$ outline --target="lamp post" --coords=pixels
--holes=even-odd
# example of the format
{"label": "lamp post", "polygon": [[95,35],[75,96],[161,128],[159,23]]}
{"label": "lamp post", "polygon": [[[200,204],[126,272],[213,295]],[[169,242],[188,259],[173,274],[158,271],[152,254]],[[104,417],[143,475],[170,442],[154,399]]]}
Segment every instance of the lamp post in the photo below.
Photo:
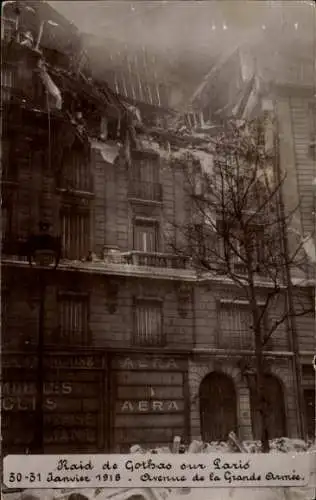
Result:
{"label": "lamp post", "polygon": [[47,282],[47,278],[46,274],[48,270],[53,270],[57,268],[61,255],[61,241],[59,237],[55,237],[49,234],[50,225],[41,221],[39,225],[39,233],[30,235],[26,243],[26,253],[30,267],[36,266],[38,271],[39,287],[39,306],[38,329],[36,354],[37,362],[36,380],[35,423],[35,429],[32,450],[37,453],[43,453],[44,445],[44,416],[43,412],[44,386],[44,362],[45,340],[45,301]]}

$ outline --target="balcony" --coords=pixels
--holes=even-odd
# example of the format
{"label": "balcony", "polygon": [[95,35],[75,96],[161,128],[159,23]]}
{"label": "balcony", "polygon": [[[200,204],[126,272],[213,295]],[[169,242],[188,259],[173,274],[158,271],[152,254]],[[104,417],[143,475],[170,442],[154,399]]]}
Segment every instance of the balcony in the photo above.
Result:
{"label": "balcony", "polygon": [[153,202],[157,202],[162,203],[162,186],[160,183],[150,182],[144,182],[132,181],[129,186],[128,195],[130,199],[134,199]]}
{"label": "balcony", "polygon": [[185,257],[180,257],[176,255],[171,254],[159,253],[153,253],[137,251],[133,251],[123,255],[123,262],[130,265],[137,266],[142,266],[159,268],[180,269],[185,269],[189,267],[188,263],[188,259]]}

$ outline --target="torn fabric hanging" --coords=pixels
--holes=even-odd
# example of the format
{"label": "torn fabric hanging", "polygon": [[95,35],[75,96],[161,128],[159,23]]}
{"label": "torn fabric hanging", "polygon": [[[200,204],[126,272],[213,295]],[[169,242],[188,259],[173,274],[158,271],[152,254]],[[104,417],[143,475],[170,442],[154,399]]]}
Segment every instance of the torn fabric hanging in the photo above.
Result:
{"label": "torn fabric hanging", "polygon": [[101,143],[98,141],[92,141],[91,143],[92,147],[98,149],[104,161],[108,163],[113,164],[115,163],[115,161],[119,155],[119,152],[120,148],[118,144],[113,142],[111,144],[110,142],[106,143]]}
{"label": "torn fabric hanging", "polygon": [[48,93],[52,96],[55,101],[55,105],[56,109],[61,110],[62,108],[62,98],[61,93],[59,89],[55,84],[49,75],[47,71],[43,62],[44,61],[39,61],[39,65],[38,63],[41,78]]}

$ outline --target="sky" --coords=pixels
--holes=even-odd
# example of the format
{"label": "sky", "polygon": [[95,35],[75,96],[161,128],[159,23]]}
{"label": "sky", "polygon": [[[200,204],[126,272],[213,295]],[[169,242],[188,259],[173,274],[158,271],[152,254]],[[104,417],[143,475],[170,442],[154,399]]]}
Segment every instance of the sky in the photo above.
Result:
{"label": "sky", "polygon": [[[209,0],[205,1],[181,0],[130,1],[126,0],[104,1],[100,0],[78,1],[57,0],[47,2],[77,26],[81,32],[104,38],[104,45],[109,49],[113,42],[121,42],[131,49],[139,50],[144,47],[156,56],[157,76],[175,82],[174,87],[179,89],[179,95],[175,100],[180,102],[186,94],[192,92],[192,85],[197,85],[213,65],[215,61],[241,44],[249,44],[260,60],[269,62],[272,54],[282,52],[287,59],[286,66],[291,66],[293,58],[310,59],[309,64],[311,68],[316,54],[316,7],[311,0],[281,0],[277,1],[261,0]],[[105,62],[99,55],[97,63],[101,69]]]}
{"label": "sky", "polygon": [[127,0],[105,1],[100,0],[74,1],[57,0],[48,2],[57,10],[75,23],[81,31],[99,36],[120,40],[132,46],[144,45],[152,50],[160,52],[172,51],[180,53],[184,51],[191,53],[211,52],[236,43],[242,37],[264,38],[269,36],[268,31],[277,25],[281,31],[285,25],[293,27],[293,35],[299,34],[301,40],[308,42],[315,36],[315,10],[311,0],[282,0],[278,1],[258,0],[210,0],[206,1],[176,0],[167,1],[157,0],[149,2],[145,0],[131,2]]}

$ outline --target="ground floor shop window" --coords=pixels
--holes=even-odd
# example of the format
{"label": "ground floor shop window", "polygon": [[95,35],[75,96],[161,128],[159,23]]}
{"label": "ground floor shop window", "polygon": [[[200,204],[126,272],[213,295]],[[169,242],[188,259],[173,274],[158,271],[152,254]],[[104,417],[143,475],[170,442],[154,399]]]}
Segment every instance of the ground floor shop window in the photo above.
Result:
{"label": "ground floor shop window", "polygon": [[202,439],[207,442],[226,440],[231,431],[237,432],[237,403],[235,387],[232,379],[226,375],[218,372],[214,372],[207,375],[201,382],[199,394],[201,431]]}

